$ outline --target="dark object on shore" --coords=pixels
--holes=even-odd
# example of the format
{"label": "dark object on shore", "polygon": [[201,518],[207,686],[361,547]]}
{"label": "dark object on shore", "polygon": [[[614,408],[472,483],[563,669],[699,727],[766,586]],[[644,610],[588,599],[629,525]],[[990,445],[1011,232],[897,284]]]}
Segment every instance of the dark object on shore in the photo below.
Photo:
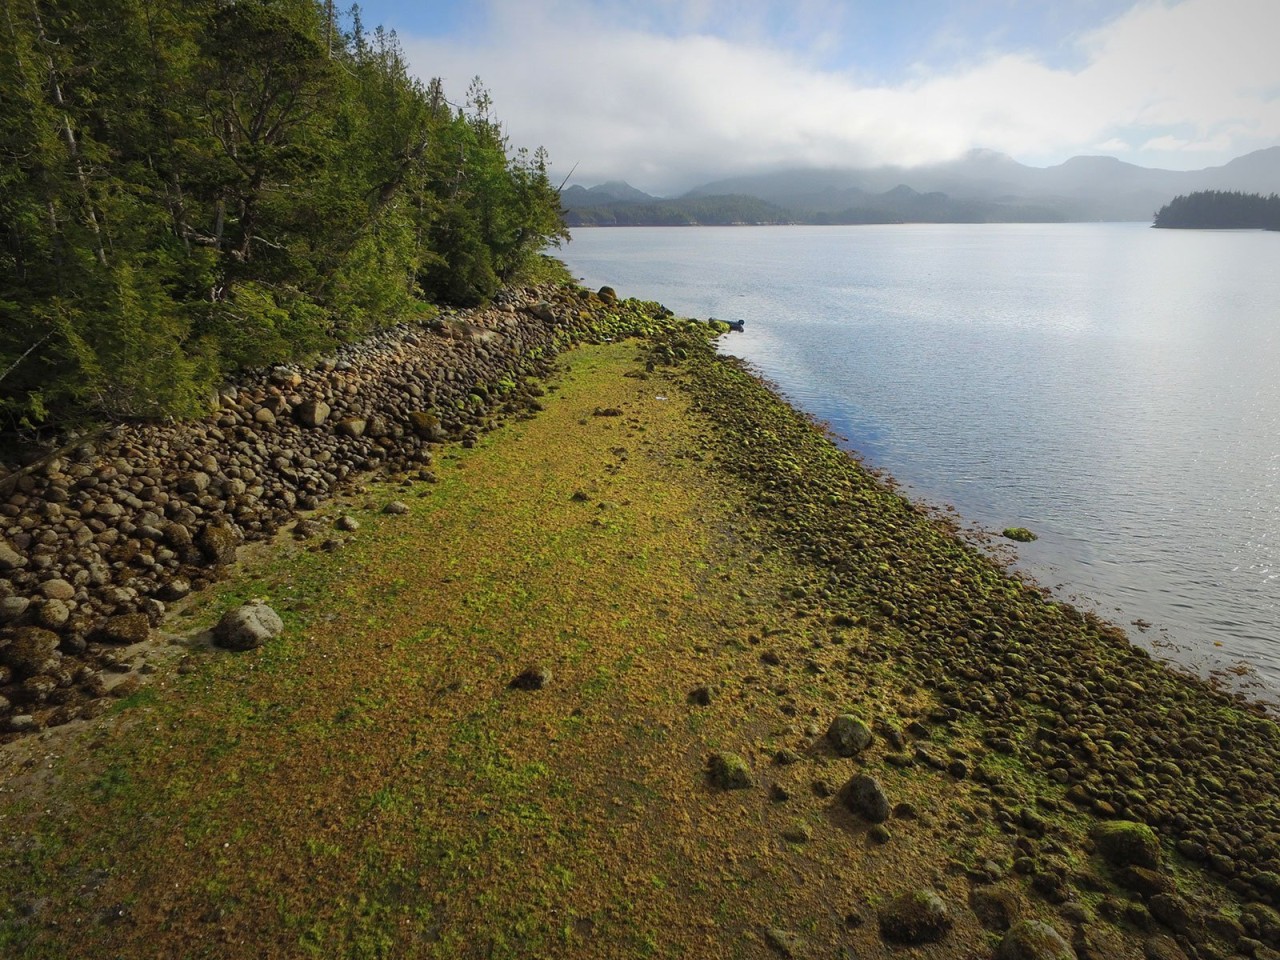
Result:
{"label": "dark object on shore", "polygon": [[1002,536],[1008,539],[1023,543],[1032,542],[1038,539],[1037,535],[1028,529],[1023,527],[1013,527],[1002,530]]}
{"label": "dark object on shore", "polygon": [[730,331],[744,332],[744,328],[745,320],[733,320],[731,321],[725,321],[728,326]]}
{"label": "dark object on shore", "polygon": [[530,691],[542,690],[550,681],[551,675],[549,670],[543,665],[533,665],[524,670],[509,683],[509,688]]}

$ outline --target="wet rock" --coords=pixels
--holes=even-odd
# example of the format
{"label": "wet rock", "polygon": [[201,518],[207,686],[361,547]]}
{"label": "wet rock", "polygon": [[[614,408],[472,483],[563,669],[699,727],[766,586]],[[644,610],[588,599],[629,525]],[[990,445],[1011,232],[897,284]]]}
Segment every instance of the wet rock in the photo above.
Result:
{"label": "wet rock", "polygon": [[1038,539],[1036,534],[1024,527],[1005,528],[1002,532],[1002,536],[1008,539],[1019,542],[1032,542]]}
{"label": "wet rock", "polygon": [[996,960],[1077,960],[1076,953],[1062,936],[1049,924],[1032,920],[1023,920],[1013,925],[1004,936],[996,953]]}
{"label": "wet rock", "polygon": [[942,940],[951,927],[953,922],[950,909],[937,893],[927,888],[900,894],[878,911],[879,926],[882,937],[891,942],[910,945]]}
{"label": "wet rock", "polygon": [[541,690],[550,682],[551,676],[549,669],[542,665],[532,665],[524,670],[509,682],[509,688],[529,691]]}
{"label": "wet rock", "polygon": [[1092,836],[1099,853],[1110,865],[1120,868],[1134,866],[1154,869],[1160,866],[1161,850],[1158,838],[1152,829],[1145,824],[1129,821],[1100,822],[1093,830]]}
{"label": "wet rock", "polygon": [[262,600],[253,600],[243,606],[227,611],[214,628],[214,640],[217,645],[234,650],[252,650],[283,633],[283,623],[278,614]]}
{"label": "wet rock", "polygon": [[711,754],[707,764],[708,776],[712,785],[722,790],[748,789],[753,782],[749,767],[741,756],[728,752]]}
{"label": "wet rock", "polygon": [[870,729],[861,719],[849,714],[844,714],[833,718],[825,737],[837,754],[848,757],[853,756],[865,749],[871,743],[872,737]]}
{"label": "wet rock", "polygon": [[851,778],[842,789],[841,793],[844,804],[850,811],[873,823],[881,823],[888,819],[891,811],[891,805],[878,779],[869,774],[861,773]]}

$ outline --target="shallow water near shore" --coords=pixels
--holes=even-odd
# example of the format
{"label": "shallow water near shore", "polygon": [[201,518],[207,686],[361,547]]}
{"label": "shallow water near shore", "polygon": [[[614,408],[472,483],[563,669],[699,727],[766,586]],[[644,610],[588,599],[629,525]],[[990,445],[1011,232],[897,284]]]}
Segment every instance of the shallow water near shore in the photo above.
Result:
{"label": "shallow water near shore", "polygon": [[930,225],[863,227],[581,229],[560,256],[590,286],[613,284],[621,295],[659,300],[682,314],[746,321],[746,332],[724,338],[722,348],[749,361],[797,405],[830,424],[868,464],[887,470],[917,498],[954,506],[962,519],[995,530],[1026,525],[1041,539],[1017,547],[1018,565],[1044,584],[1126,626],[1134,640],[1201,672],[1228,671],[1254,696],[1275,702],[1280,692],[1280,233],[1155,231],[1142,224]]}

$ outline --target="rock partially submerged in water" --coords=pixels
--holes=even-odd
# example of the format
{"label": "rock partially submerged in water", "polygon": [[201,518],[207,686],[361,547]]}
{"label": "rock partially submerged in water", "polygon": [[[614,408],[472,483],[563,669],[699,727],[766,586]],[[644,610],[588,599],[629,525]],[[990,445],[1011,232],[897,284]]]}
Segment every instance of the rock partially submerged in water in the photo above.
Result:
{"label": "rock partially submerged in water", "polygon": [[1002,536],[1008,539],[1019,542],[1032,542],[1038,539],[1037,535],[1025,527],[1011,527],[1005,528],[1002,532]]}

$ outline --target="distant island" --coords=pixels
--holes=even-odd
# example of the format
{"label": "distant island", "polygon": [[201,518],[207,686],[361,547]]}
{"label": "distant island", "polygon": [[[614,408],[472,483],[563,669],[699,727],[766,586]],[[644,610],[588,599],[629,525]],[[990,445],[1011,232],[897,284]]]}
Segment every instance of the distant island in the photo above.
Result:
{"label": "distant island", "polygon": [[1192,229],[1257,229],[1280,230],[1280,195],[1273,193],[1268,196],[1231,191],[1205,190],[1177,197],[1158,211],[1155,215],[1153,226],[1159,228]]}
{"label": "distant island", "polygon": [[1267,195],[1280,192],[1280,145],[1245,155],[1220,166],[1190,171],[1149,169],[1104,156],[1080,156],[1048,168],[1030,167],[994,150],[974,150],[954,160],[912,167],[793,169],[716,179],[672,197],[653,196],[619,180],[588,187],[576,184],[561,190],[560,199],[567,226],[654,226],[801,223],[826,224],[1145,221],[1171,197],[1202,191],[1237,191]]}

